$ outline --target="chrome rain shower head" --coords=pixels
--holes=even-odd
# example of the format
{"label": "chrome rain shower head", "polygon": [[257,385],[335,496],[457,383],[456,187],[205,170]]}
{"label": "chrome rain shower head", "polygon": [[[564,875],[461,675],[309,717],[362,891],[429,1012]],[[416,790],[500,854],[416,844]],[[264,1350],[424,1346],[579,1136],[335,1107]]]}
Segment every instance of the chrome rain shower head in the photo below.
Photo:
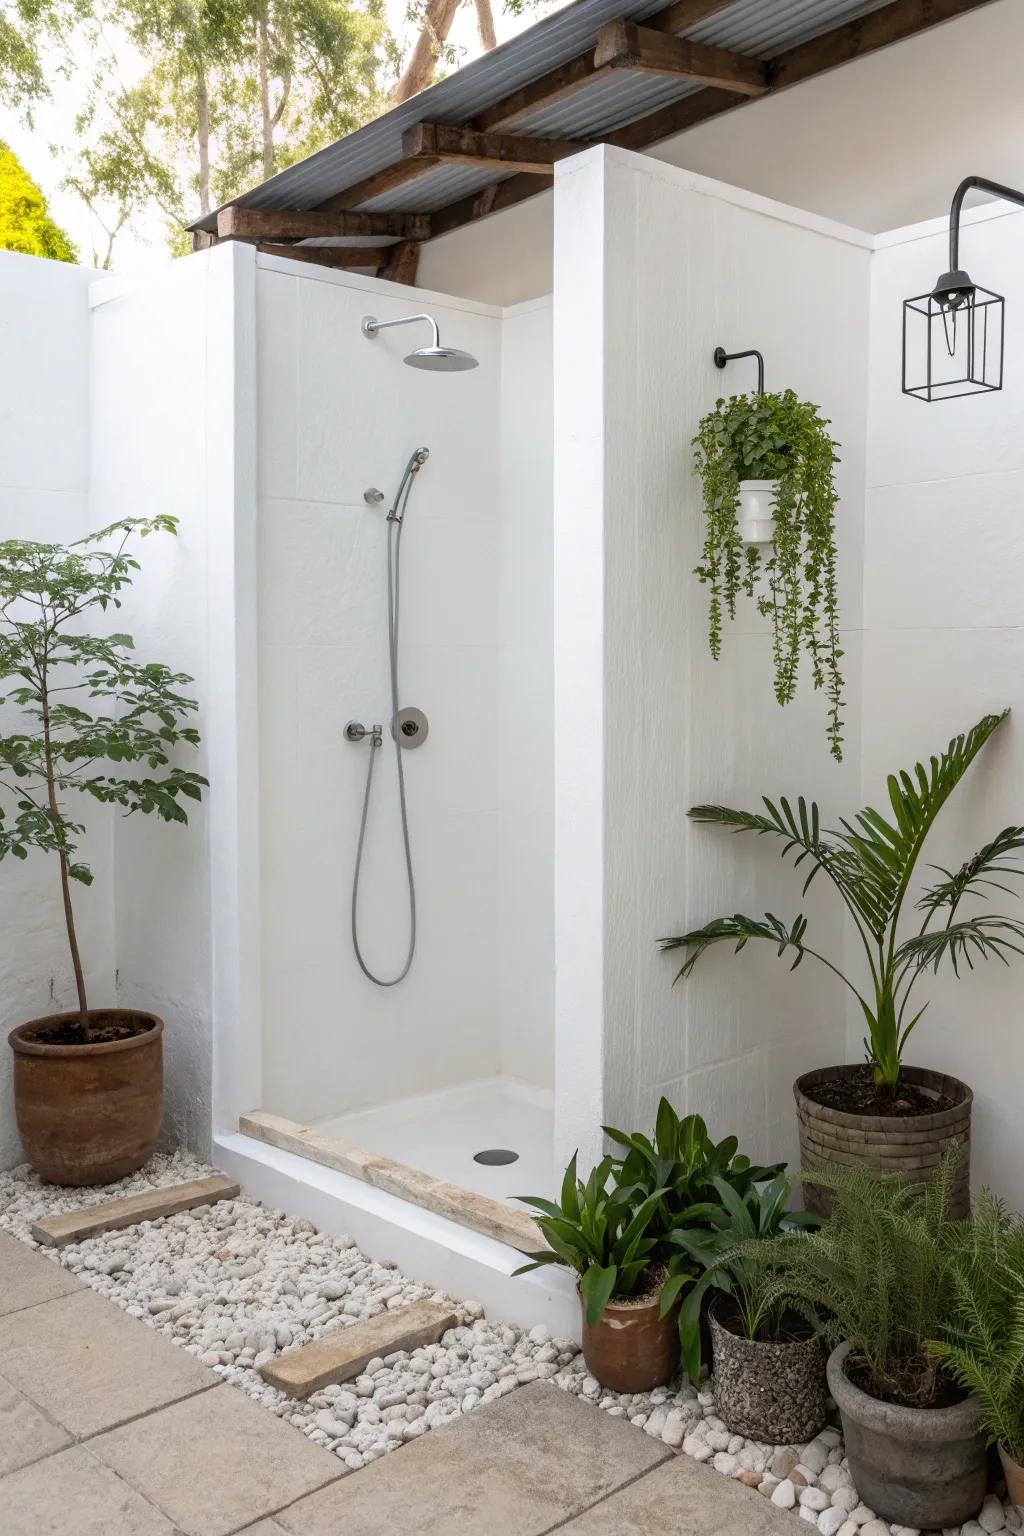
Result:
{"label": "chrome rain shower head", "polygon": [[364,317],[361,328],[363,335],[373,340],[381,330],[422,321],[428,323],[433,329],[433,344],[414,350],[404,360],[407,365],[422,370],[448,373],[468,370],[478,366],[478,360],[469,352],[456,348],[441,346],[438,327],[432,316],[419,314],[400,319],[382,322],[371,316]]}

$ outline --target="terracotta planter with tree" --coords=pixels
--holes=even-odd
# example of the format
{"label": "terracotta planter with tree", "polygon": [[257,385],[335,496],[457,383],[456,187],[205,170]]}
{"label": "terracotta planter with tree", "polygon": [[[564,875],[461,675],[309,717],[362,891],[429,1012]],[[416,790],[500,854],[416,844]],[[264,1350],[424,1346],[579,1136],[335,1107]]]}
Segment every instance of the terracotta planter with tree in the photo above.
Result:
{"label": "terracotta planter with tree", "polygon": [[168,822],[187,822],[183,800],[200,800],[205,778],[171,761],[179,746],[197,747],[199,734],[190,721],[198,705],[181,690],[193,679],[158,662],[138,662],[128,634],[100,632],[107,610],[117,609],[140,564],[128,550],[131,538],[176,531],[176,519],[162,514],[152,519],[129,518],[70,546],[15,540],[0,543],[0,700],[12,729],[0,736],[0,858],[27,859],[33,851],[50,855],[56,862],[77,1001],[75,1010],[28,1021],[11,1031],[16,1116],[25,1154],[42,1177],[67,1186],[100,1183],[126,1176],[149,1158],[159,1131],[162,1107],[162,1022],[152,1014],[117,1008],[90,1009],[72,899],[73,886],[91,884],[92,873],[77,851],[85,829],[66,806],[71,797],[83,796],[130,813],[156,814]]}
{"label": "terracotta planter with tree", "polygon": [[[945,964],[956,974],[991,956],[1006,962],[1024,951],[1024,921],[990,911],[990,893],[1017,895],[1009,883],[1023,872],[1015,859],[1024,847],[1024,826],[1009,825],[955,870],[937,869],[940,879],[910,894],[918,862],[940,812],[982,749],[1007,718],[1009,711],[986,716],[924,765],[888,776],[889,817],[869,807],[827,832],[815,802],[764,799],[764,811],[745,811],[714,805],[697,805],[689,813],[694,820],[781,839],[783,858],[792,853],[805,876],[804,893],[819,873],[832,884],[846,908],[862,946],[866,977],[856,983],[810,942],[808,919],[800,913],[788,923],[769,912],[759,919],[736,913],[662,942],[664,949],[687,951],[677,978],[688,976],[706,950],[723,941],[741,950],[752,940],[767,941],[796,968],[807,955],[826,967],[856,998],[866,1025],[864,1064],[832,1067],[803,1075],[796,1084],[803,1167],[809,1171],[836,1165],[865,1165],[878,1171],[903,1172],[922,1180],[933,1174],[950,1144],[962,1148],[953,1198],[953,1215],[968,1214],[971,1089],[955,1078],[903,1064],[908,1041],[927,1008],[918,984]],[[811,1209],[827,1213],[829,1191],[821,1185],[808,1196]]]}

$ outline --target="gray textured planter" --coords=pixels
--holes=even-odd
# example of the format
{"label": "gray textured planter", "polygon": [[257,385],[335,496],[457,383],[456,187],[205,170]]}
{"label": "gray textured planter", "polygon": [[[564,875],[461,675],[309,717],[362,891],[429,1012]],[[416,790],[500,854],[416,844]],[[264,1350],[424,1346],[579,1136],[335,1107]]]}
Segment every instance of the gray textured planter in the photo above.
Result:
{"label": "gray textured planter", "polygon": [[713,1347],[713,1386],[716,1413],[733,1432],[767,1444],[802,1444],[814,1438],[825,1422],[825,1363],[820,1341],[815,1337],[794,1342],[755,1342],[731,1332],[718,1321],[712,1309],[710,1323]]}
{"label": "gray textured planter", "polygon": [[844,1366],[852,1345],[848,1340],[834,1349],[827,1366],[828,1387],[842,1415],[843,1434],[852,1478],[863,1503],[889,1522],[924,1529],[959,1526],[979,1512],[987,1489],[987,1458],[984,1436],[978,1431],[978,1406],[973,1396],[949,1408],[915,1409],[884,1402],[863,1392],[847,1379]]}

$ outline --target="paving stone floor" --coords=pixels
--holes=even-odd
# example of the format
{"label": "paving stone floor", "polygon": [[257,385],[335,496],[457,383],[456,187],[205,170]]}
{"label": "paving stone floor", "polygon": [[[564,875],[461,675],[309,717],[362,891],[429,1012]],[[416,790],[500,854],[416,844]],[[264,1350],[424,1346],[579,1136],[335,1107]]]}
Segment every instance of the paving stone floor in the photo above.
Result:
{"label": "paving stone floor", "polygon": [[580,1536],[793,1536],[792,1518],[767,1505],[759,1495],[684,1457],[630,1425],[542,1381],[526,1387],[355,1472],[172,1344],[15,1239],[0,1233],[0,1531],[3,1536],[354,1536],[538,1536],[557,1530]]}

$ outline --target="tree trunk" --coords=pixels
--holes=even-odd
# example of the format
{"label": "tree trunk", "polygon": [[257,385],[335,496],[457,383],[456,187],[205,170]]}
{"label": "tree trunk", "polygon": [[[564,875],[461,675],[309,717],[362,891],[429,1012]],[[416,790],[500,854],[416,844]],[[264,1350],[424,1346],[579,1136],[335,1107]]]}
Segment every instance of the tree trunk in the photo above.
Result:
{"label": "tree trunk", "polygon": [[[79,1024],[84,1037],[88,1028],[88,1005],[83,972],[75,925],[66,852],[61,848],[59,858],[63,905],[67,932],[75,979],[79,1010]],[[50,816],[56,830],[62,824],[56,790],[55,777],[51,746],[49,705],[46,678],[44,673],[41,690],[42,706],[42,716],[48,804]]]}
{"label": "tree trunk", "polygon": [[267,13],[265,5],[260,12],[257,24],[258,40],[258,66],[261,113],[263,174],[265,179],[269,179],[275,173],[275,154],[273,138],[273,121],[270,102],[269,47]]}
{"label": "tree trunk", "polygon": [[210,119],[208,85],[205,72],[200,66],[197,73],[196,96],[198,153],[199,163],[199,190],[200,212],[205,215],[211,211],[209,146],[210,130]]}
{"label": "tree trunk", "polygon": [[459,4],[459,0],[429,0],[423,26],[407,65],[392,94],[392,105],[398,105],[428,86],[432,81],[437,59],[447,39]]}
{"label": "tree trunk", "polygon": [[492,51],[496,46],[497,41],[491,0],[475,0],[475,5],[479,38],[482,50],[486,52]]}

